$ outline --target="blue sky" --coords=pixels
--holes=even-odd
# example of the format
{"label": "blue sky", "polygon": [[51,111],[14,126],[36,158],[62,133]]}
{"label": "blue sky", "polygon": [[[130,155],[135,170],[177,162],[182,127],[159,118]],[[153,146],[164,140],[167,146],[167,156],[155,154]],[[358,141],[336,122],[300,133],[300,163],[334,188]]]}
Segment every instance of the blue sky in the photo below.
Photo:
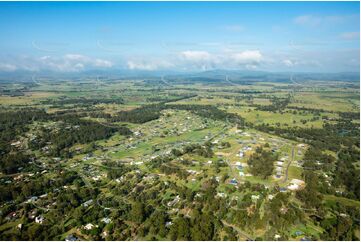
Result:
{"label": "blue sky", "polygon": [[359,49],[360,44],[359,2],[167,2],[42,2],[38,3],[30,2],[0,2],[0,71],[30,70],[34,71],[51,70],[68,72],[92,69],[174,70],[195,71],[215,69],[286,71],[337,72],[346,71],[359,71],[360,60]]}

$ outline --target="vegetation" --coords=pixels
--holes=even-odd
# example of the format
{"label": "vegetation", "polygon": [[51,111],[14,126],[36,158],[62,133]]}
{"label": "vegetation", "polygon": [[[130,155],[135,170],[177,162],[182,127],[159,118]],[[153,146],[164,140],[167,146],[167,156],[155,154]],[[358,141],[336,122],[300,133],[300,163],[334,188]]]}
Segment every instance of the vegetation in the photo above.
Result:
{"label": "vegetation", "polygon": [[312,82],[301,79],[297,85],[284,78],[262,76],[233,78],[231,85],[218,77],[186,77],[182,75],[167,78],[167,85],[159,78],[112,79],[96,84],[88,79],[64,82],[60,80],[44,81],[38,84],[23,82],[0,82],[0,240],[64,240],[69,236],[81,240],[329,240],[359,240],[359,179],[359,86],[357,82],[320,80]]}

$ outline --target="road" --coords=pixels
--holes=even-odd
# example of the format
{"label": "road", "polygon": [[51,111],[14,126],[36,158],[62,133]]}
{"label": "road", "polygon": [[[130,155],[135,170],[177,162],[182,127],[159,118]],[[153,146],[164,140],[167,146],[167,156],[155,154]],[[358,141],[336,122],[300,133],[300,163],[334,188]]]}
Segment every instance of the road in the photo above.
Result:
{"label": "road", "polygon": [[224,225],[230,227],[231,227],[244,237],[248,240],[254,241],[254,239],[249,235],[236,226],[232,224],[227,223],[225,220],[221,220]]}
{"label": "road", "polygon": [[288,174],[289,168],[291,164],[294,159],[294,153],[295,149],[293,145],[292,150],[292,155],[291,159],[287,165],[287,167],[285,171],[285,176],[283,182],[287,182],[288,178]]}

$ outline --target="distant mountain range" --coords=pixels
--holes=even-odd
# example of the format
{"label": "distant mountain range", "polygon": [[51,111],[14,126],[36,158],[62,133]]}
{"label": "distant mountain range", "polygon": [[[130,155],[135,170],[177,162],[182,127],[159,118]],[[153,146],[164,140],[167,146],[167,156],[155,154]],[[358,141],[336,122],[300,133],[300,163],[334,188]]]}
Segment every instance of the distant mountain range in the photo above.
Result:
{"label": "distant mountain range", "polygon": [[14,80],[19,81],[32,81],[34,77],[37,77],[53,79],[69,79],[98,78],[104,80],[118,78],[132,78],[137,79],[150,78],[150,79],[163,77],[168,79],[191,78],[203,78],[220,79],[224,80],[226,76],[231,80],[264,81],[289,81],[292,75],[296,81],[312,80],[349,81],[356,82],[360,82],[360,73],[356,72],[324,73],[300,72],[276,72],[260,71],[238,70],[221,70],[221,69],[198,72],[164,71],[150,71],[128,70],[113,70],[91,70],[80,72],[62,72],[46,71],[38,72],[26,71],[4,72],[0,72],[0,81],[10,81]]}

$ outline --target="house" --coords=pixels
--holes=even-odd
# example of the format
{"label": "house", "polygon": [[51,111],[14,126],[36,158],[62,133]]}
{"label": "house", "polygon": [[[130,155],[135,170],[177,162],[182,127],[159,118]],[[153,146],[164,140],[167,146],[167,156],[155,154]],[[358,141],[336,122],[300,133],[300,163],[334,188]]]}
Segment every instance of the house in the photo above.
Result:
{"label": "house", "polygon": [[174,200],[167,203],[167,206],[170,207],[174,205],[180,201],[179,195],[177,195]]}
{"label": "house", "polygon": [[11,143],[11,146],[18,146],[22,143],[19,141]]}
{"label": "house", "polygon": [[31,203],[35,202],[38,198],[37,196],[33,196],[27,200],[27,203]]}
{"label": "house", "polygon": [[88,224],[84,226],[84,229],[89,230],[90,230],[95,227],[92,223],[88,223]]}
{"label": "house", "polygon": [[82,204],[83,207],[87,207],[93,203],[93,199],[91,199],[87,201]]}
{"label": "house", "polygon": [[46,193],[44,194],[39,196],[40,198],[44,198],[47,197],[48,194]]}
{"label": "house", "polygon": [[283,166],[284,163],[282,161],[278,161],[276,162],[277,166]]}
{"label": "house", "polygon": [[260,197],[259,195],[251,195],[252,202],[253,200],[254,202],[258,200]]}
{"label": "house", "polygon": [[35,222],[41,224],[44,222],[45,218],[41,215],[36,217],[35,218]]}
{"label": "house", "polygon": [[222,198],[227,196],[224,194],[226,193],[217,193],[217,197],[222,197]]}
{"label": "house", "polygon": [[287,188],[282,187],[278,190],[280,190],[280,192],[287,192]]}
{"label": "house", "polygon": [[294,191],[302,189],[304,187],[305,183],[303,180],[296,179],[292,179],[290,182],[290,184],[287,188],[292,191]]}
{"label": "house", "polygon": [[65,241],[78,241],[78,238],[76,237],[72,234],[71,234],[67,236],[66,235]]}
{"label": "house", "polygon": [[238,183],[236,179],[234,178],[232,179],[231,179],[229,183],[232,185],[237,185]]}
{"label": "house", "polygon": [[106,217],[106,218],[101,219],[101,221],[105,223],[105,224],[109,224],[111,221],[111,219]]}

